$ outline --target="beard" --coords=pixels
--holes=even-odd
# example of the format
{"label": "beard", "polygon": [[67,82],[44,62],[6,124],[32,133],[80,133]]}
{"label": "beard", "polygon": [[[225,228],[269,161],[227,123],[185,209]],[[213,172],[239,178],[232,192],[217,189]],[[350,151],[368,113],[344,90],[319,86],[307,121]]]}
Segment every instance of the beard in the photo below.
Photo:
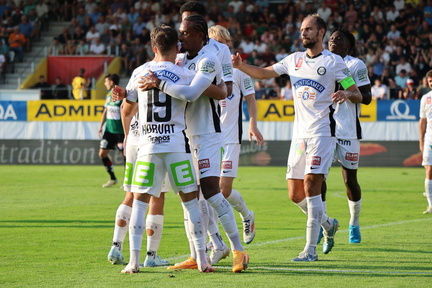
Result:
{"label": "beard", "polygon": [[319,42],[315,40],[317,39],[311,39],[309,40],[304,40],[303,43],[304,48],[310,49],[311,48],[315,47],[315,45]]}

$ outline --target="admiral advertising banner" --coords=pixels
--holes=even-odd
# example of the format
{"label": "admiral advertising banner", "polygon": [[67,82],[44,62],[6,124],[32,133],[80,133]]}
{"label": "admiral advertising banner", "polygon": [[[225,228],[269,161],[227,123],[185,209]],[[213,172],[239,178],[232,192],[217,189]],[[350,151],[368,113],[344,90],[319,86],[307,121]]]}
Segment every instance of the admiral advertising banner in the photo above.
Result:
{"label": "admiral advertising banner", "polygon": [[[290,100],[287,101],[283,100],[257,100],[257,107],[258,111],[257,120],[260,121],[294,121],[294,101]],[[377,106],[381,105],[381,103],[376,101],[372,101],[369,105],[360,105],[360,121],[369,121],[367,122],[377,121]],[[394,102],[392,101],[381,101],[384,102]]]}

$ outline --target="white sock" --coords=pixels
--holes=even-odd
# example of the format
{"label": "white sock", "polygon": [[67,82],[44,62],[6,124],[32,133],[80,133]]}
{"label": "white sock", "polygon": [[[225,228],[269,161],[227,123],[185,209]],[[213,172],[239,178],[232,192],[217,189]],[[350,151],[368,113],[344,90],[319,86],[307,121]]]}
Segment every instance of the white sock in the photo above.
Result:
{"label": "white sock", "polygon": [[230,241],[231,247],[233,250],[244,251],[244,250],[241,244],[237,226],[235,220],[234,214],[230,204],[224,197],[222,193],[218,193],[206,200],[211,205],[218,216],[219,220],[227,235]]}
{"label": "white sock", "polygon": [[207,202],[204,198],[205,197],[200,197],[200,199],[198,201],[199,206],[202,219],[203,230],[206,231],[208,231],[209,223],[210,219],[209,214],[209,206]]}
{"label": "white sock", "polygon": [[218,223],[218,219],[215,213],[213,208],[209,205],[208,204],[209,211],[208,209],[209,215],[209,224],[207,229],[207,233],[209,237],[213,244],[214,249],[219,250],[223,250],[226,246],[221,236],[219,229]]}
{"label": "white sock", "polygon": [[[122,204],[120,204],[116,212],[116,216],[114,229],[113,238],[113,243],[119,243],[119,245],[117,245],[121,251],[122,248],[122,244],[124,241],[127,232],[129,228],[129,223],[131,215],[132,209],[132,207]],[[122,220],[127,223],[123,226],[119,226],[118,223],[119,220]]]}
{"label": "white sock", "polygon": [[305,197],[303,200],[297,203],[293,203],[296,205],[301,209],[303,213],[307,215],[308,208],[307,203],[307,201]]}
{"label": "white sock", "polygon": [[195,248],[192,237],[190,232],[189,223],[189,213],[185,206],[185,205],[182,201],[181,205],[182,204],[184,215],[184,222],[185,230],[189,245],[190,251],[190,257],[194,258],[195,259],[197,258]]}
{"label": "white sock", "polygon": [[243,198],[240,193],[236,190],[232,189],[230,195],[226,198],[231,205],[233,209],[240,213],[242,220],[244,220],[250,216],[250,212]]}
{"label": "white sock", "polygon": [[132,211],[129,226],[130,255],[130,259],[129,263],[132,265],[139,265],[140,253],[142,245],[142,241],[145,228],[145,216],[147,212],[149,204],[144,202],[134,199],[133,202]]}
{"label": "white sock", "polygon": [[349,225],[355,226],[359,226],[359,218],[361,210],[361,199],[358,201],[354,201],[348,200],[348,202],[350,213],[350,218]]}
{"label": "white sock", "polygon": [[425,180],[425,186],[426,196],[428,203],[429,207],[432,206],[432,180],[426,179]]}
{"label": "white sock", "polygon": [[164,215],[147,215],[146,221],[147,243],[147,251],[150,252],[155,252],[154,254],[155,256],[158,249],[159,249],[162,235],[164,220]]}
{"label": "white sock", "polygon": [[194,259],[196,259],[198,263],[204,263],[205,259],[202,259],[202,256],[205,255],[206,244],[205,241],[205,235],[202,223],[203,222],[198,201],[196,198],[192,200],[187,202],[183,202],[183,207],[188,211],[189,217],[188,225],[189,233],[194,245],[194,249],[196,253]]}
{"label": "white sock", "polygon": [[311,254],[316,254],[317,241],[320,229],[320,224],[322,220],[323,210],[321,195],[316,195],[318,196],[306,197],[308,213],[308,217],[306,229],[306,245],[304,250]]}
{"label": "white sock", "polygon": [[324,213],[327,213],[327,210],[326,201],[322,201],[323,205],[323,209]]}

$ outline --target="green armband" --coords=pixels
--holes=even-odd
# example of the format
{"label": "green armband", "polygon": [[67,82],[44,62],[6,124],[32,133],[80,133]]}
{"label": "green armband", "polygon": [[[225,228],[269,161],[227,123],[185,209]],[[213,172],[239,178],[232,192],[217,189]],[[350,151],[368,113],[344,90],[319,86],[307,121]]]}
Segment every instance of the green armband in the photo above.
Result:
{"label": "green armband", "polygon": [[354,79],[350,76],[346,78],[341,81],[340,83],[344,90],[346,90],[350,87],[355,84],[355,83]]}

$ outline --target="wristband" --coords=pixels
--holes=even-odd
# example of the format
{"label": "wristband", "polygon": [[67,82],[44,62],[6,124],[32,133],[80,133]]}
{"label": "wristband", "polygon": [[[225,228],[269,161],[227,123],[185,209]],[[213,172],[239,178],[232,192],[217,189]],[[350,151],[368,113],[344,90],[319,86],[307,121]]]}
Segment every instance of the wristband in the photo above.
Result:
{"label": "wristband", "polygon": [[166,85],[166,81],[165,80],[161,80],[158,88],[159,88],[163,93]]}

